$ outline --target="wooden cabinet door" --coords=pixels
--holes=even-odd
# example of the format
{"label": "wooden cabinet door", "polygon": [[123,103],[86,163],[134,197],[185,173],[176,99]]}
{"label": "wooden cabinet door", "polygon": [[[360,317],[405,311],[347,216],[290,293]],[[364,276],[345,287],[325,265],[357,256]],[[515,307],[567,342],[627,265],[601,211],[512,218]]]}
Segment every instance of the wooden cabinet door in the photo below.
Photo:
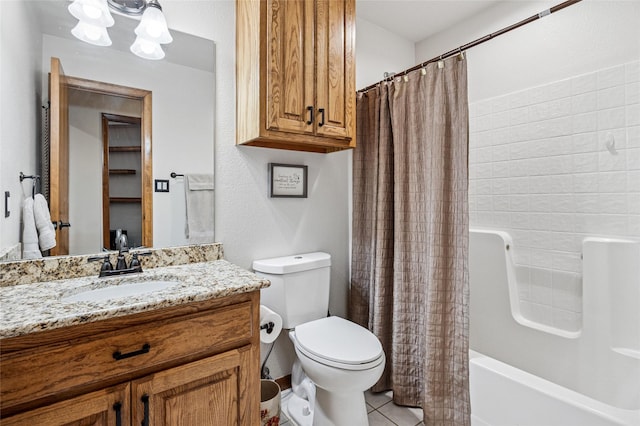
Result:
{"label": "wooden cabinet door", "polygon": [[316,114],[314,107],[314,2],[305,0],[270,0],[263,3],[266,8],[266,35],[266,65],[264,69],[266,73],[266,129],[305,134],[314,134],[314,125],[311,116]]}
{"label": "wooden cabinet door", "polygon": [[130,426],[129,418],[129,383],[104,389],[19,414],[2,420],[2,426],[32,426],[36,425],[59,426],[110,426],[117,425]]}
{"label": "wooden cabinet door", "polygon": [[[231,350],[222,354],[163,371],[132,382],[132,424],[137,425],[170,426],[235,425],[244,425],[255,424],[255,417],[247,418],[246,406],[247,390],[244,375],[250,362],[246,356],[250,351]],[[255,406],[256,416],[260,409]]]}
{"label": "wooden cabinet door", "polygon": [[316,106],[318,110],[317,115],[317,134],[329,137],[350,139],[355,136],[355,44],[354,36],[355,32],[355,0],[316,0],[316,45],[317,95]]}

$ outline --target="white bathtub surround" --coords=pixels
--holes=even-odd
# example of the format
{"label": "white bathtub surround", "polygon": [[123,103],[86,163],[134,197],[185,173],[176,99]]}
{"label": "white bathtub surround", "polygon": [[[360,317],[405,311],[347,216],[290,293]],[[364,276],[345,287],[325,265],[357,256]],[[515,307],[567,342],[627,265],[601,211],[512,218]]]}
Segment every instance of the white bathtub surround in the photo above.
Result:
{"label": "white bathtub surround", "polygon": [[553,383],[476,352],[470,351],[470,387],[472,410],[472,426],[518,425],[523,426],[565,426],[569,425],[592,426],[632,426],[640,423],[640,411],[616,408]]}
{"label": "white bathtub surround", "polygon": [[524,317],[536,322],[571,332],[579,330],[582,319],[582,278],[581,243],[586,236],[640,237],[640,62],[635,61],[602,69],[598,71],[470,104],[470,179],[469,194],[471,226],[508,231],[513,239],[512,255],[517,267],[518,293]]}
{"label": "white bathtub surround", "polygon": [[[493,283],[495,291],[504,293],[508,300],[511,318],[521,325],[555,335],[572,339],[580,337],[582,322],[577,322],[575,330],[569,330],[532,319],[526,303],[519,298],[521,289],[518,285],[518,272],[525,268],[515,266],[512,255],[513,249],[513,240],[508,232],[490,230],[470,229],[470,270],[474,271],[473,282],[486,283]],[[494,301],[482,300],[474,301],[479,315],[488,316],[492,314],[490,305]],[[543,282],[547,272],[550,278],[551,272],[547,271],[539,269],[534,272],[542,276],[539,282]],[[549,288],[547,297],[551,298],[551,289]]]}
{"label": "white bathtub surround", "polygon": [[[586,238],[583,243],[585,264],[585,293],[584,297],[585,313],[594,313],[584,317],[585,331],[593,330],[601,344],[616,353],[623,356],[622,360],[630,359],[630,369],[626,373],[633,374],[635,386],[630,389],[617,388],[618,392],[636,396],[635,402],[640,406],[640,381],[640,240],[631,240],[604,238]],[[610,380],[613,378],[609,376],[602,380]]]}
{"label": "white bathtub surround", "polygon": [[470,286],[472,302],[470,312],[470,343],[472,349],[611,406],[634,412],[636,416],[640,416],[640,326],[640,240],[589,237],[584,240],[583,287],[583,321],[579,331],[571,332],[529,320],[521,314],[516,285],[513,280],[515,267],[506,247],[512,242],[505,231],[471,230],[470,235]]}

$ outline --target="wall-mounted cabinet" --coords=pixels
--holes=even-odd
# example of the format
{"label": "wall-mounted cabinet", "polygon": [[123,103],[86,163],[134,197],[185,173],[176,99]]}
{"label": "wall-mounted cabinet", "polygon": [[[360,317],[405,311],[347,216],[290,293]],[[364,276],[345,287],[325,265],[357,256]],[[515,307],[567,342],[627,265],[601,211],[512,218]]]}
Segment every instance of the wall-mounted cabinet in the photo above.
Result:
{"label": "wall-mounted cabinet", "polygon": [[330,152],[355,147],[355,0],[236,0],[236,42],[237,144],[317,152]]}

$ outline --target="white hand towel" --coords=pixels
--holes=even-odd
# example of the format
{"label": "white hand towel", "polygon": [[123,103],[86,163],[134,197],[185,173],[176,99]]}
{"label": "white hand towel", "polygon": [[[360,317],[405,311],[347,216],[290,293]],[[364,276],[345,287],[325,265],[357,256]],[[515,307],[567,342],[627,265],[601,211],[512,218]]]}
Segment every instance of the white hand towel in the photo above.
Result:
{"label": "white hand towel", "polygon": [[42,194],[35,194],[33,204],[33,208],[35,223],[37,229],[40,249],[42,251],[48,250],[56,246],[56,242],[55,238],[56,236],[54,227],[52,223],[47,202]]}
{"label": "white hand towel", "polygon": [[38,247],[38,239],[33,210],[34,204],[34,200],[31,198],[25,198],[23,204],[23,216],[22,220],[23,224],[23,233],[22,237],[23,247],[23,259],[34,259],[41,258],[42,255]]}
{"label": "white hand towel", "polygon": [[212,174],[190,174],[185,176],[186,223],[185,234],[191,244],[214,242],[214,178]]}

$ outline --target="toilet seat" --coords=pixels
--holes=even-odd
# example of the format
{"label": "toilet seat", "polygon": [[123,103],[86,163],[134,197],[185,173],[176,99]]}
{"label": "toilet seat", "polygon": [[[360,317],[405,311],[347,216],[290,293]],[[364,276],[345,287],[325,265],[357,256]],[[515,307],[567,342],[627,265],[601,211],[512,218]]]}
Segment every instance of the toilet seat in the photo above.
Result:
{"label": "toilet seat", "polygon": [[302,324],[295,328],[295,345],[298,350],[308,357],[320,363],[345,370],[363,370],[375,367],[384,361],[384,353],[378,338],[368,330],[350,321],[337,317],[332,316]]}

